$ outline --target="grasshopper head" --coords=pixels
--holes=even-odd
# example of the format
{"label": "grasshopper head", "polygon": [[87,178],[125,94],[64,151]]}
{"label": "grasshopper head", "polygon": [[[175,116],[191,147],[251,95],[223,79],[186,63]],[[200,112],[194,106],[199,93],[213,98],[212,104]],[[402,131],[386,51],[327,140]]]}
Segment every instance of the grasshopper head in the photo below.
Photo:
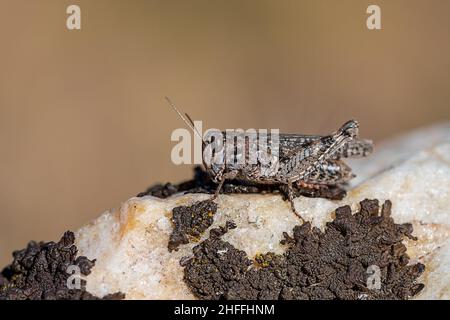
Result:
{"label": "grasshopper head", "polygon": [[358,133],[359,125],[357,121],[355,120],[349,120],[339,129],[339,133],[340,133],[346,136],[353,138],[357,137]]}

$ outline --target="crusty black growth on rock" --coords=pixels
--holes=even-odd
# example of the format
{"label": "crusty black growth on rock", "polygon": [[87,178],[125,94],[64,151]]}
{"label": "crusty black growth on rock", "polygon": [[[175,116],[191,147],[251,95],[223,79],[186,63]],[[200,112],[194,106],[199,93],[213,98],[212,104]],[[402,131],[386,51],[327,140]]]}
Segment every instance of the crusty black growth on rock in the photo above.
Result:
{"label": "crusty black growth on rock", "polygon": [[[194,179],[178,184],[165,183],[167,184],[157,184],[149,188],[144,192],[140,193],[136,196],[141,197],[151,195],[160,198],[166,198],[176,193],[182,192],[187,193],[204,193],[213,194],[217,188],[217,184],[213,182],[209,175],[200,167],[194,168]],[[244,181],[234,180],[227,180],[220,191],[220,193],[228,194],[235,193],[282,193],[285,198],[287,198],[287,193],[286,186],[282,185],[276,185],[249,183]],[[317,189],[305,188],[300,186],[294,185],[294,190],[295,196],[318,197],[334,200],[340,200],[344,198],[346,194],[345,190],[337,186],[328,186],[324,185]]]}
{"label": "crusty black growth on rock", "polygon": [[[79,267],[82,275],[88,275],[95,264],[95,260],[92,261],[83,256],[77,257],[77,249],[74,244],[75,238],[73,232],[67,231],[63,236],[59,242],[38,243],[33,241],[28,244],[27,248],[13,252],[14,261],[0,273],[0,300],[20,300],[31,299],[29,300],[54,299],[89,300],[100,299],[86,291],[86,284],[85,280],[81,280],[81,289],[68,289],[67,284],[67,279],[71,276],[66,271],[70,265],[75,265]],[[125,294],[119,293],[115,293],[104,297],[101,299],[123,299]]]}
{"label": "crusty black growth on rock", "polygon": [[[416,282],[417,278],[423,273],[425,267],[421,264],[408,265],[409,261],[405,245],[401,242],[405,236],[414,239],[411,234],[413,227],[409,224],[396,225],[391,217],[391,202],[386,200],[380,211],[378,200],[365,200],[360,203],[360,211],[352,215],[349,205],[336,209],[336,218],[327,224],[324,233],[308,223],[293,228],[293,238],[285,234],[282,243],[287,245],[287,251],[281,255],[270,253],[256,256],[253,261],[248,258],[245,252],[237,249],[227,242],[220,239],[222,235],[235,225],[229,224],[224,228],[212,229],[209,238],[193,248],[194,257],[184,262],[184,280],[194,295],[201,299],[406,299],[415,295],[423,289],[424,285]],[[381,273],[381,290],[367,288],[368,266],[379,266]]]}
{"label": "crusty black growth on rock", "polygon": [[201,236],[205,230],[211,226],[213,222],[213,217],[217,210],[217,204],[210,200],[198,202],[190,206],[179,206],[174,208],[172,212],[173,213],[172,220],[174,226],[172,234],[170,236],[168,247],[169,251],[177,250],[179,245],[191,242],[199,241]]}

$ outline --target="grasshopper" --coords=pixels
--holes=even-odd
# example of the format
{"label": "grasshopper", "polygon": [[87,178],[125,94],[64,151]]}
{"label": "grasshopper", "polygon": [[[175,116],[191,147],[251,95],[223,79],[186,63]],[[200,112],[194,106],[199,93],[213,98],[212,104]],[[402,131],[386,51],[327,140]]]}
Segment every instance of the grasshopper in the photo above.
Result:
{"label": "grasshopper", "polygon": [[[345,185],[350,180],[355,177],[350,167],[343,162],[342,158],[358,158],[365,157],[373,151],[373,141],[358,138],[359,123],[355,120],[348,120],[339,129],[329,135],[278,134],[278,152],[269,160],[270,166],[259,157],[255,163],[245,163],[239,166],[233,161],[227,162],[226,158],[219,162],[202,161],[206,171],[217,185],[212,201],[216,199],[223,185],[226,180],[236,180],[258,184],[281,185],[287,187],[287,197],[295,214],[304,222],[305,221],[297,211],[294,204],[294,187],[317,188]],[[170,99],[165,97],[169,104],[188,126],[202,141],[202,154],[211,146],[211,140],[204,139],[197,130],[188,114],[182,114]],[[257,135],[245,141],[245,154],[240,153],[236,154],[237,149],[233,149],[236,157],[249,158],[248,150],[254,150],[251,144],[262,138]],[[221,145],[226,146],[226,137]],[[223,131],[221,136],[227,137]]]}

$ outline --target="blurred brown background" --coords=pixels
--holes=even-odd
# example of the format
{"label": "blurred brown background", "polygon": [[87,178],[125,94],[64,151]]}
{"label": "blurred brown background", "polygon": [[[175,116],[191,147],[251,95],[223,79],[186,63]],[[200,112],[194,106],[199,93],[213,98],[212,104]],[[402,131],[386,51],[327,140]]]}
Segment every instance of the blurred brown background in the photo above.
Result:
{"label": "blurred brown background", "polygon": [[[205,127],[228,128],[279,128],[283,131],[310,133],[329,133],[350,117],[360,120],[362,136],[380,140],[410,129],[450,119],[450,89],[450,0],[345,1],[302,0],[152,1],[93,0],[87,1],[38,0],[0,0],[0,49],[0,267],[9,262],[11,250],[24,247],[28,240],[56,240],[67,229],[75,230],[104,211],[159,181],[175,181],[190,178],[190,166],[175,166],[170,162],[171,131],[183,125],[162,98],[167,94],[195,119],[203,119]],[[378,4],[382,11],[382,31],[369,31],[366,27],[366,9],[369,4]],[[66,30],[66,7],[71,4],[81,5],[82,31]]]}

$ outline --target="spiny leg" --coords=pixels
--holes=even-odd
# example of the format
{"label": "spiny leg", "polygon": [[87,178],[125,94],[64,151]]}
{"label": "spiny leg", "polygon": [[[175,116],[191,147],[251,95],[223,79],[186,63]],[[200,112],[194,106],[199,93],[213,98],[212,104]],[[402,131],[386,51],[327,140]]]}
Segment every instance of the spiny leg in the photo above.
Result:
{"label": "spiny leg", "polygon": [[321,166],[333,156],[339,149],[344,144],[350,140],[356,135],[357,129],[357,123],[350,121],[343,126],[336,132],[329,136],[323,137],[307,146],[299,148],[296,153],[287,161],[283,163],[276,177],[277,180],[286,184],[288,188],[288,197],[295,214],[300,217],[302,221],[306,222],[297,211],[294,204],[293,189],[292,183],[295,181],[305,180]]}
{"label": "spiny leg", "polygon": [[358,124],[354,121],[349,121],[342,126],[338,131],[329,136],[322,137],[319,139],[304,147],[299,148],[289,159],[281,164],[280,169],[277,174],[276,179],[281,182],[304,180],[320,166],[326,161],[330,160],[339,150],[342,146],[355,138],[357,134]]}
{"label": "spiny leg", "polygon": [[288,191],[287,189],[287,195],[291,205],[291,207],[294,213],[301,219],[302,223],[305,223],[306,221],[295,208],[294,199],[294,191],[293,186],[291,181],[290,180],[287,184]]}

